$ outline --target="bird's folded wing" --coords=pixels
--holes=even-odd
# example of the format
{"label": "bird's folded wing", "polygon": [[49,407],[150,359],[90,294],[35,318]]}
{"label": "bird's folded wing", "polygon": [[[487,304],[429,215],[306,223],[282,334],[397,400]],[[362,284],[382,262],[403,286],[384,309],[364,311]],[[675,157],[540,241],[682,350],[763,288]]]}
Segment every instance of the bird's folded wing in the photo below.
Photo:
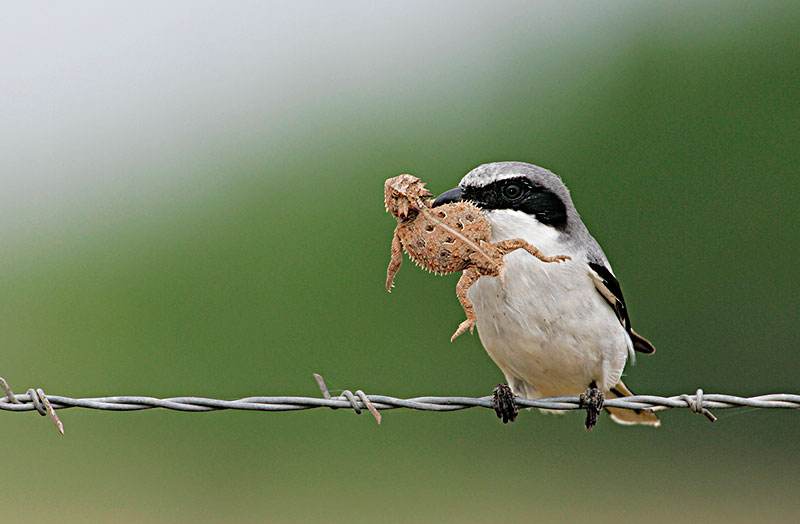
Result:
{"label": "bird's folded wing", "polygon": [[590,269],[589,273],[598,291],[604,298],[614,311],[621,324],[630,337],[633,344],[634,350],[642,353],[651,354],[655,352],[655,347],[645,338],[641,336],[632,329],[629,315],[619,282],[607,267],[600,263],[593,262],[589,262]]}

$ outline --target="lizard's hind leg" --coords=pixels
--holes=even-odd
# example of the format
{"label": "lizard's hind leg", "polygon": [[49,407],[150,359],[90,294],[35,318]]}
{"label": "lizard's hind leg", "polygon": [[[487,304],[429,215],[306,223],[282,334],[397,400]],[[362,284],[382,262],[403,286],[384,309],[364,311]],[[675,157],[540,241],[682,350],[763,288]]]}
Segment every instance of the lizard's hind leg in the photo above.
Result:
{"label": "lizard's hind leg", "polygon": [[397,229],[395,229],[391,245],[391,257],[390,262],[387,268],[387,274],[385,286],[387,291],[390,292],[394,286],[394,277],[401,267],[403,250],[402,249],[402,244],[397,233]]}
{"label": "lizard's hind leg", "polygon": [[468,330],[472,333],[476,320],[473,304],[468,297],[468,289],[482,276],[476,267],[472,266],[465,269],[462,273],[456,287],[456,294],[466,315],[467,319],[462,322],[451,337],[451,343],[459,336]]}
{"label": "lizard's hind leg", "polygon": [[570,260],[570,257],[565,255],[549,256],[543,255],[538,248],[522,239],[511,239],[497,242],[494,245],[505,255],[517,249],[523,249],[541,261],[550,263],[553,262],[560,262]]}

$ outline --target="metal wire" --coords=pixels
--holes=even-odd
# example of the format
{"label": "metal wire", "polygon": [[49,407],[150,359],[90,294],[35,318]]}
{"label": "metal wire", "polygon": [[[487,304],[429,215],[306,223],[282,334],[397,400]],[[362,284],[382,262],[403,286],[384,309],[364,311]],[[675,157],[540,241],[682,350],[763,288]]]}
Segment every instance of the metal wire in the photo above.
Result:
{"label": "metal wire", "polygon": [[[368,395],[359,390],[354,394],[348,390],[337,396],[331,396],[321,376],[315,375],[324,398],[297,396],[255,396],[229,400],[189,396],[162,398],[143,396],[114,396],[83,398],[44,394],[42,389],[29,389],[25,394],[14,394],[4,379],[0,378],[0,388],[7,395],[0,400],[0,410],[17,412],[36,411],[51,418],[59,428],[60,422],[54,411],[70,408],[116,411],[138,411],[157,408],[189,412],[204,412],[220,410],[241,410],[274,412],[306,410],[320,408],[348,408],[360,413],[362,409],[369,410],[379,423],[381,418],[379,411],[404,408],[425,411],[447,412],[479,407],[493,409],[492,397],[428,396],[403,399],[384,395]],[[652,411],[660,411],[677,408],[687,408],[712,420],[716,419],[708,410],[745,407],[769,409],[800,409],[800,394],[774,394],[746,397],[724,394],[705,394],[699,389],[694,395],[680,395],[668,397],[648,395],[637,395],[619,399],[605,399],[605,407]],[[515,398],[517,405],[521,407],[568,411],[585,409],[578,395],[537,399]],[[63,425],[58,429],[63,434]]]}
{"label": "metal wire", "polygon": [[[344,396],[334,396],[329,399],[297,396],[260,396],[229,400],[199,397],[181,397],[159,398],[143,396],[120,396],[77,398],[47,394],[47,398],[56,410],[75,407],[88,409],[118,411],[135,411],[159,408],[178,411],[201,412],[221,410],[292,411],[320,408],[352,408],[353,404]],[[426,411],[454,411],[478,407],[492,408],[492,397],[449,397],[429,396],[403,399],[384,395],[365,395],[377,410],[404,408]],[[788,394],[772,394],[753,397],[742,397],[724,394],[704,394],[703,406],[707,409],[719,409],[743,407],[793,409],[800,409],[800,395]],[[658,411],[674,408],[691,408],[684,398],[694,401],[695,395],[664,397],[648,395],[638,395],[620,399],[605,399],[605,407]],[[584,409],[579,398],[570,396],[538,399],[514,398],[518,406],[553,410],[573,410]],[[0,402],[0,411],[28,411],[37,410],[30,394],[17,394],[11,401],[4,397]],[[354,404],[360,409],[368,409],[367,405],[357,397]]]}

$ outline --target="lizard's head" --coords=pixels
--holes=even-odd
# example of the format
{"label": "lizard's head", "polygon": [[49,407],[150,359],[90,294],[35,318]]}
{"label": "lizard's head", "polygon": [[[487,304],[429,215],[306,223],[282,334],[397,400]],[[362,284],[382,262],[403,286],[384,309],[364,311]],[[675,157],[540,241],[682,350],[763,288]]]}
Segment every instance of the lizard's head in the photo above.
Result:
{"label": "lizard's head", "polygon": [[426,205],[425,199],[433,195],[424,187],[425,183],[413,175],[403,174],[386,180],[384,190],[385,207],[388,212],[398,218],[403,219],[407,218],[411,212],[415,211]]}

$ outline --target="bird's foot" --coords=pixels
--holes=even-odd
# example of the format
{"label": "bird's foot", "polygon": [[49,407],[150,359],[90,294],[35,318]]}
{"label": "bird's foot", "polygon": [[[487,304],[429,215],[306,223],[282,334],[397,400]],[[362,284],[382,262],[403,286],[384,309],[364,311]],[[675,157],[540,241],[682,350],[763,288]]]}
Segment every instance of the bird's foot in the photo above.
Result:
{"label": "bird's foot", "polygon": [[457,329],[450,338],[452,343],[455,339],[468,330],[472,333],[474,329],[475,324],[475,320],[471,319],[467,319],[461,323]]}
{"label": "bird's foot", "polygon": [[580,406],[586,408],[586,415],[585,426],[590,432],[597,423],[599,415],[604,405],[604,394],[598,389],[595,381],[592,381],[588,389],[580,395]]}
{"label": "bird's foot", "polygon": [[517,416],[518,412],[518,408],[514,399],[514,395],[510,387],[505,384],[498,384],[494,390],[493,394],[492,403],[493,407],[498,418],[502,419],[503,423],[513,422]]}

